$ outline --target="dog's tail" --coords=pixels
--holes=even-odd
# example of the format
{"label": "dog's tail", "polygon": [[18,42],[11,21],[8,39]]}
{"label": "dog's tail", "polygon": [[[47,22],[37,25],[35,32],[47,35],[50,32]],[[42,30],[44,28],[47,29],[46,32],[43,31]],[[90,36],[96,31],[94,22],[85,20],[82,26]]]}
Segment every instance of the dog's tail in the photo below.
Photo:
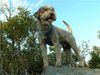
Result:
{"label": "dog's tail", "polygon": [[73,32],[70,26],[67,22],[63,20],[63,23],[66,25],[69,32],[73,33]]}

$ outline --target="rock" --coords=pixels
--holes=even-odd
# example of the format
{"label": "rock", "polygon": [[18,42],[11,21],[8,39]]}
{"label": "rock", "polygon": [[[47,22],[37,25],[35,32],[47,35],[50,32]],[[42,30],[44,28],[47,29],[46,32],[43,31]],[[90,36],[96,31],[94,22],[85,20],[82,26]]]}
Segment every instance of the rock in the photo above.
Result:
{"label": "rock", "polygon": [[49,66],[44,72],[43,71],[41,75],[100,75],[100,69],[96,69],[84,68],[74,67],[70,67],[66,66],[58,67]]}

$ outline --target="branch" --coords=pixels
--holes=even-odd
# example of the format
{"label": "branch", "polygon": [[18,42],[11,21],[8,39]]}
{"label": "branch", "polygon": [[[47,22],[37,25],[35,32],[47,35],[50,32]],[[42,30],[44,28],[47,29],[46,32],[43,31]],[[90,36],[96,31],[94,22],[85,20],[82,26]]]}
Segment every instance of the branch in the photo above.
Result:
{"label": "branch", "polygon": [[9,18],[5,12],[4,13],[3,9],[0,9],[1,12],[3,13],[7,20],[9,20]]}

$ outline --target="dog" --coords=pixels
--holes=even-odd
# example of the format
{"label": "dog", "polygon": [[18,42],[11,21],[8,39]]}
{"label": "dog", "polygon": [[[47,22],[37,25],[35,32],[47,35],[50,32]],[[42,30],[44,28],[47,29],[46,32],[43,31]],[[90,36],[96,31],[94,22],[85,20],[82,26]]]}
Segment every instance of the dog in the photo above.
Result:
{"label": "dog", "polygon": [[55,66],[59,67],[62,66],[61,59],[61,53],[60,51],[62,46],[64,51],[65,52],[67,57],[69,60],[69,64],[74,65],[75,65],[75,63],[72,58],[72,53],[71,48],[73,49],[75,54],[76,54],[78,60],[81,64],[81,57],[78,51],[78,48],[74,37],[72,33],[68,31],[66,31],[53,25],[52,22],[55,21],[56,21],[56,15],[55,11],[53,7],[49,5],[45,5],[41,7],[40,7],[38,11],[33,14],[33,15],[37,21],[37,26],[39,34],[39,40],[41,51],[43,58],[44,68],[48,67],[49,63],[48,64],[47,49],[46,44],[51,45],[49,46],[54,46],[55,55],[56,57],[56,61]]}

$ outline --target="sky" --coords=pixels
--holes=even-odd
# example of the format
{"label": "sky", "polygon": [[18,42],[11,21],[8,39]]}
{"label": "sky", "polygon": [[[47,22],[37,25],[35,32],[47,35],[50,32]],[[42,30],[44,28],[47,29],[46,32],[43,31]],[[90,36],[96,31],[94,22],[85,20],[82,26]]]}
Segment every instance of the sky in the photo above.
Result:
{"label": "sky", "polygon": [[[90,40],[90,47],[95,46],[93,45],[100,46],[100,41],[97,37],[97,31],[100,30],[100,0],[0,0],[0,7],[3,3],[7,3],[9,7],[9,3],[12,3],[12,7],[17,8],[17,6],[23,6],[27,8],[31,11],[31,15],[32,14],[38,10],[41,6],[46,5],[52,5],[55,9],[55,11],[57,16],[57,20],[54,22],[53,23],[54,25],[63,29],[67,30],[66,26],[63,24],[62,20],[65,20],[69,25],[70,23],[71,29],[72,27],[74,37],[76,38],[76,43],[77,41],[78,46],[81,45],[82,41],[86,41]],[[0,15],[0,19],[4,19],[4,17],[1,12]],[[15,15],[17,12],[18,11],[15,11]]]}
{"label": "sky", "polygon": [[48,3],[46,4],[50,4],[54,6],[57,16],[57,20],[53,23],[57,26],[61,28],[64,28],[66,31],[66,26],[63,24],[62,20],[64,20],[70,24],[73,31],[73,35],[74,35],[79,46],[82,42],[83,41],[85,41],[90,40],[90,44],[93,45],[100,45],[100,40],[98,40],[97,35],[97,31],[100,30],[100,1],[98,0],[99,1],[95,0],[89,0],[91,1],[87,0],[51,0],[46,2]]}

